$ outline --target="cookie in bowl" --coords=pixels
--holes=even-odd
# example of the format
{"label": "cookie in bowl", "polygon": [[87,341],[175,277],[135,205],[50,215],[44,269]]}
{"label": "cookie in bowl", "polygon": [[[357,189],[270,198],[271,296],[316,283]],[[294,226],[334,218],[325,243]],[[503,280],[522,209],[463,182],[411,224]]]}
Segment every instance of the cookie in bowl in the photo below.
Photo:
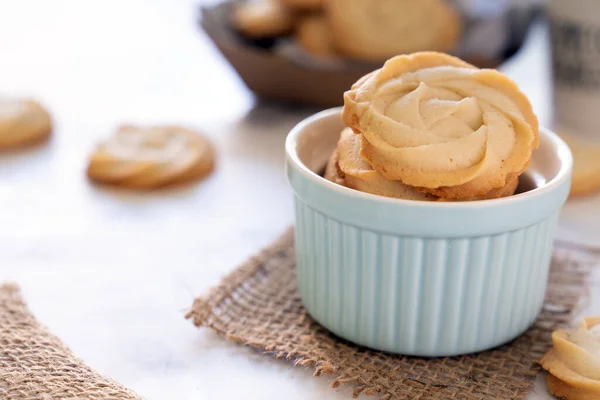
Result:
{"label": "cookie in bowl", "polygon": [[344,96],[343,120],[360,138],[360,156],[384,177],[414,187],[419,191],[447,199],[465,199],[476,198],[512,185],[529,164],[532,152],[539,144],[538,121],[528,100],[512,81],[500,72],[490,69],[479,69],[453,56],[434,52],[420,52],[415,54],[395,57],[386,62],[382,68],[360,79]]}
{"label": "cookie in bowl", "polygon": [[360,155],[360,138],[352,132],[351,128],[345,128],[341,133],[337,146],[331,158],[335,157],[335,175],[331,174],[333,182],[337,182],[342,181],[345,186],[356,190],[388,197],[418,200],[429,201],[434,201],[438,198],[429,194],[420,192],[411,186],[405,185],[401,182],[388,180],[372,168]]}
{"label": "cookie in bowl", "polygon": [[[417,190],[417,188],[404,184],[400,181],[387,179],[372,168],[370,164],[360,156],[360,149],[361,135],[354,134],[350,128],[345,128],[341,133],[337,146],[331,156],[326,169],[325,178],[337,183],[356,190],[379,195],[396,198],[430,201],[458,201],[458,200],[435,196],[431,194]],[[513,195],[520,181],[517,175],[503,186],[489,191],[482,196],[460,199],[464,201],[469,200],[478,200],[498,198]]]}

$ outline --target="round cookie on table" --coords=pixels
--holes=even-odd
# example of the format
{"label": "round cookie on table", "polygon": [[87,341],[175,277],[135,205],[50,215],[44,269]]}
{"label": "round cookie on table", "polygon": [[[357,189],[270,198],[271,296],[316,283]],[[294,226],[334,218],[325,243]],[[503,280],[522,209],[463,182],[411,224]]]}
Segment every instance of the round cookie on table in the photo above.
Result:
{"label": "round cookie on table", "polygon": [[289,34],[293,30],[295,21],[295,16],[292,10],[276,0],[255,0],[251,1],[246,1],[234,4],[233,12],[231,16],[233,26],[243,35],[249,39],[264,39],[273,38]]}
{"label": "round cookie on table", "polygon": [[369,0],[328,0],[326,4],[326,14],[328,19],[334,46],[339,53],[349,57],[370,61],[382,61],[396,55],[426,50],[449,51],[455,47],[459,39],[462,23],[459,13],[446,0]]}
{"label": "round cookie on table", "polygon": [[37,101],[29,99],[11,98],[0,98],[0,150],[16,148],[33,144],[45,140],[50,136],[52,129],[52,122],[50,114]]}
{"label": "round cookie on table", "polygon": [[114,135],[107,140],[99,144],[91,156],[88,164],[87,173],[90,179],[97,182],[131,188],[150,189],[196,180],[208,175],[214,168],[215,157],[213,147],[207,138],[187,128],[175,126],[140,127],[128,126],[121,126]]}

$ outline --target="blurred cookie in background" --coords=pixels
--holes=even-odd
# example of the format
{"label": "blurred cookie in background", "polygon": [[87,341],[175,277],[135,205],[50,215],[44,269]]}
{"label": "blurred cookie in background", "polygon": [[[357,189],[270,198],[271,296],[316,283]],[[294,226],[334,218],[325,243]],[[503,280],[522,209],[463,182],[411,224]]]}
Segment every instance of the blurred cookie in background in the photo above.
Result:
{"label": "blurred cookie in background", "polygon": [[600,28],[600,2],[593,0],[557,0],[549,2],[547,13],[550,31],[549,37],[552,71],[552,122],[556,131],[568,144],[572,151],[574,160],[571,193],[573,196],[589,194],[600,191],[600,115],[598,111],[600,107],[600,76],[598,72],[600,57],[598,43]]}
{"label": "blurred cookie in background", "polygon": [[52,128],[52,121],[50,115],[41,104],[36,101],[31,99],[15,98],[0,98],[0,150],[4,150],[21,147],[37,143],[46,139],[50,136]]}
{"label": "blurred cookie in background", "polygon": [[252,0],[234,4],[231,19],[233,26],[244,36],[249,39],[263,39],[274,38],[288,34],[293,30],[294,24],[294,14],[292,10],[282,4],[277,0]]}
{"label": "blurred cookie in background", "polygon": [[573,170],[570,196],[582,196],[600,191],[600,144],[589,143],[579,138],[573,134],[566,134],[564,130],[556,130],[559,135],[569,146],[573,155]]}
{"label": "blurred cookie in background", "polygon": [[206,176],[213,170],[215,157],[213,147],[207,138],[192,130],[177,126],[138,127],[132,126],[121,126],[114,135],[104,142],[100,143],[90,158],[87,170],[88,177],[92,180],[100,183],[116,185],[129,188],[150,189],[196,180]]}
{"label": "blurred cookie in background", "polygon": [[291,8],[298,11],[318,11],[323,9],[324,5],[327,0],[279,0],[282,4]]}
{"label": "blurred cookie in background", "polygon": [[448,52],[455,47],[460,37],[462,21],[459,12],[444,0],[336,0],[328,0],[326,8],[326,15],[329,21],[334,46],[341,54],[366,61],[381,61],[396,55],[426,50]]}
{"label": "blurred cookie in background", "polygon": [[297,43],[302,49],[308,53],[319,56],[332,56],[335,52],[332,44],[329,24],[327,18],[322,14],[314,14],[303,17],[298,21],[294,37]]}

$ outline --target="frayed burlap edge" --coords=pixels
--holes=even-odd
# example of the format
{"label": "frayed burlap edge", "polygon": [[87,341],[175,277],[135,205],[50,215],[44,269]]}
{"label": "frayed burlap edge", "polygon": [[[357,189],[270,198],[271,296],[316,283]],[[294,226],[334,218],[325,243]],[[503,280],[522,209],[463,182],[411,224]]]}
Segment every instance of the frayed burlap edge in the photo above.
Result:
{"label": "frayed burlap edge", "polygon": [[534,379],[540,371],[537,362],[551,345],[551,331],[568,324],[580,310],[581,300],[586,298],[585,284],[592,262],[575,257],[572,252],[556,252],[551,270],[544,310],[533,327],[515,341],[490,351],[468,356],[431,359],[399,356],[369,350],[346,342],[328,333],[308,316],[301,304],[296,291],[293,243],[293,231],[289,230],[272,244],[228,275],[206,295],[196,299],[186,318],[192,318],[195,325],[208,327],[232,341],[253,347],[281,359],[293,361],[297,365],[314,368],[314,376],[326,374],[335,376],[331,384],[334,389],[344,383],[351,386],[354,397],[358,397],[361,393],[378,396],[382,399],[424,398],[501,399],[523,398],[532,388]]}
{"label": "frayed burlap edge", "polygon": [[[239,335],[233,330],[226,329],[226,323],[218,317],[215,311],[222,306],[226,306],[227,302],[232,299],[232,294],[240,287],[254,280],[264,278],[265,266],[276,257],[289,266],[294,266],[293,254],[290,254],[290,244],[293,240],[293,229],[290,229],[257,255],[253,256],[223,279],[219,285],[213,288],[204,296],[195,299],[192,307],[186,315],[186,319],[192,319],[196,326],[207,326],[224,335],[228,340],[250,346],[272,354],[278,359],[295,360],[294,366],[315,367],[314,377],[323,374],[330,375],[336,373],[336,368],[328,362],[311,357],[299,352],[282,349],[278,350],[278,346],[266,344],[261,340],[254,341]],[[303,322],[311,317],[305,316],[300,317],[299,322]],[[288,284],[295,285],[295,279]]]}
{"label": "frayed burlap edge", "polygon": [[115,381],[99,374],[79,359],[55,336],[42,326],[28,310],[21,296],[19,287],[13,283],[0,284],[0,398],[9,400],[26,399],[36,400],[63,399],[101,399],[128,400],[141,399],[136,394]]}

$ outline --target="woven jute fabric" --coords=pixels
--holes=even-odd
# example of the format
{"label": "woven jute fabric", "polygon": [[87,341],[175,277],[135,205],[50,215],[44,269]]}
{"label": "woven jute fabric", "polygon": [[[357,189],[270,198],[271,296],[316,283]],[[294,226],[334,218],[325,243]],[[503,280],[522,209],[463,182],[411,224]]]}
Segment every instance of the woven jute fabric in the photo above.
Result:
{"label": "woven jute fabric", "polygon": [[0,399],[30,399],[34,400],[65,399],[141,399],[137,395],[113,380],[97,373],[76,357],[63,343],[36,320],[28,310],[20,295],[19,288],[13,284],[0,285]]}
{"label": "woven jute fabric", "polygon": [[531,391],[535,377],[540,371],[537,362],[551,345],[551,331],[570,322],[585,291],[585,281],[592,264],[570,256],[555,256],[553,259],[544,309],[533,327],[516,340],[493,350],[467,356],[431,359],[394,355],[371,350],[352,344],[332,335],[312,320],[303,307],[297,293],[293,241],[293,232],[289,231],[270,246],[235,270],[205,296],[196,299],[187,316],[198,326],[206,326],[225,336],[229,340],[251,346],[278,358],[292,361],[297,365],[314,368],[314,375],[333,374],[332,387],[349,384],[355,397],[364,394],[378,396],[382,399],[521,399]]}

